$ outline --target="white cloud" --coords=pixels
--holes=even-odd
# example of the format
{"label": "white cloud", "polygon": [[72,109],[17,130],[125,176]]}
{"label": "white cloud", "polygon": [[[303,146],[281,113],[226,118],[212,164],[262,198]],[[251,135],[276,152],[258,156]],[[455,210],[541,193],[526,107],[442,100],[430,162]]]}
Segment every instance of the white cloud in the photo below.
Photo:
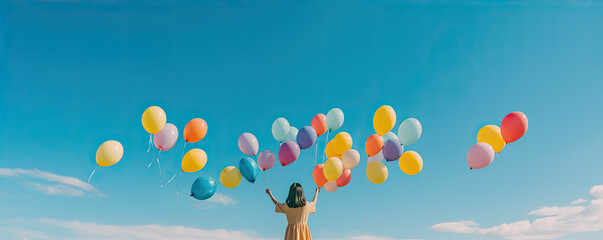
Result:
{"label": "white cloud", "polygon": [[8,227],[0,228],[0,230],[20,239],[29,238],[37,239],[41,237],[45,239],[55,240],[64,239],[97,240],[103,239],[122,240],[137,240],[141,239],[148,240],[162,240],[166,239],[175,240],[195,240],[199,239],[210,240],[228,240],[232,239],[247,240],[275,240],[278,238],[268,238],[258,237],[251,233],[221,229],[209,230],[205,230],[197,228],[181,226],[166,226],[150,224],[145,225],[122,226],[83,222],[77,221],[68,221],[52,219],[36,219],[33,224],[38,228],[41,224],[49,233],[39,230],[32,230],[21,227]]}
{"label": "white cloud", "polygon": [[107,196],[90,184],[73,177],[59,175],[35,169],[20,169],[0,168],[0,177],[5,178],[15,178],[24,179],[23,185],[50,195],[77,196],[83,196],[87,194],[106,197]]}
{"label": "white cloud", "polygon": [[210,209],[218,206],[221,205],[226,206],[235,205],[239,202],[235,199],[220,193],[216,193],[210,198],[206,200],[202,200],[196,201],[195,202],[192,206],[196,208],[203,209]]}
{"label": "white cloud", "polygon": [[[526,220],[509,223],[504,223],[497,226],[486,228],[480,227],[478,223],[471,221],[460,221],[435,224],[430,228],[436,231],[479,235],[507,239],[518,240],[541,239],[554,239],[559,238],[571,233],[595,231],[599,231],[603,230],[603,185],[598,185],[591,188],[590,194],[594,197],[587,206],[562,206],[544,207],[529,212],[528,215],[541,217],[532,221]],[[582,201],[573,201],[579,203]]]}
{"label": "white cloud", "polygon": [[574,205],[584,203],[587,201],[585,199],[581,198],[578,199],[573,201],[570,203]]}
{"label": "white cloud", "polygon": [[357,236],[353,236],[344,238],[328,239],[321,238],[317,238],[317,240],[421,240],[419,239],[404,239],[385,237],[381,236],[365,235],[359,235]]}

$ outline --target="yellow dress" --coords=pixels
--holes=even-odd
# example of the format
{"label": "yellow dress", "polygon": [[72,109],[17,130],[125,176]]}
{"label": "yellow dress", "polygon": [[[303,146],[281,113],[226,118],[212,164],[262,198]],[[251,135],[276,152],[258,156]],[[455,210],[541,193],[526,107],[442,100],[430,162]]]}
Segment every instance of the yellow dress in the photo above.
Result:
{"label": "yellow dress", "polygon": [[275,212],[280,213],[285,213],[287,218],[288,224],[285,234],[285,240],[311,240],[312,238],[307,224],[307,220],[309,213],[315,213],[315,202],[307,202],[304,207],[292,208],[288,207],[286,203],[277,203]]}

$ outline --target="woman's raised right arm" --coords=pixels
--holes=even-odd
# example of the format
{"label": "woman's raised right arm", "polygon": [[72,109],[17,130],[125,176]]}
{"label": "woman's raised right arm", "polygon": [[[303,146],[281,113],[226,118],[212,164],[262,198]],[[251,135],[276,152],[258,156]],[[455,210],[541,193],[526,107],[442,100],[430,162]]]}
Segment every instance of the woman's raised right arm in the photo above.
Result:
{"label": "woman's raised right arm", "polygon": [[269,196],[273,202],[274,204],[278,204],[278,202],[274,197],[272,194],[270,189],[266,189],[266,192]]}

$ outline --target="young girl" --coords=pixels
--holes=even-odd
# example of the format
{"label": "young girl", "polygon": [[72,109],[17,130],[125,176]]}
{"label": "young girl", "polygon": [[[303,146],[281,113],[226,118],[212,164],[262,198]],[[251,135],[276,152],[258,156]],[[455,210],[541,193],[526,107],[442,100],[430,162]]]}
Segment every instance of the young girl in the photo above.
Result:
{"label": "young girl", "polygon": [[265,189],[267,193],[276,206],[276,212],[285,213],[287,218],[288,224],[285,235],[285,240],[312,240],[307,224],[307,220],[309,213],[315,213],[315,206],[320,188],[321,187],[317,187],[313,201],[308,203],[306,200],[302,186],[298,183],[293,183],[290,188],[286,203],[279,203],[274,197],[269,189]]}

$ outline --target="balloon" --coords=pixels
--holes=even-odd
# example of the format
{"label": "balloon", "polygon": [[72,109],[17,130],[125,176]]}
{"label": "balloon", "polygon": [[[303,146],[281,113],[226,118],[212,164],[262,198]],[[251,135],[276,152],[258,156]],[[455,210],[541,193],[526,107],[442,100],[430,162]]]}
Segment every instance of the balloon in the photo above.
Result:
{"label": "balloon", "polygon": [[258,167],[255,161],[252,159],[248,157],[244,157],[240,160],[239,165],[239,167],[241,175],[247,180],[252,183],[256,180],[258,173]]}
{"label": "balloon", "polygon": [[398,137],[401,144],[406,146],[410,145],[414,143],[420,138],[422,131],[422,127],[420,123],[417,119],[413,118],[409,118],[405,120],[404,120],[399,127],[398,132]]}
{"label": "balloon", "polygon": [[380,184],[384,182],[387,179],[388,175],[388,171],[386,165],[379,161],[373,161],[367,165],[366,173],[368,178],[372,183],[376,184]]}
{"label": "balloon", "polygon": [[501,134],[503,138],[506,143],[510,143],[516,141],[524,135],[528,128],[528,120],[526,115],[521,112],[517,111],[509,114],[504,118],[501,124]]}
{"label": "balloon", "polygon": [[280,162],[281,162],[282,166],[285,166],[295,161],[299,157],[300,153],[300,148],[296,142],[291,141],[287,141],[281,145],[279,149],[278,156]]}
{"label": "balloon", "polygon": [[215,194],[217,186],[216,187],[215,181],[212,177],[208,176],[204,176],[197,178],[193,183],[191,189],[191,196],[199,200],[205,200],[210,198]]}
{"label": "balloon", "polygon": [[402,146],[399,142],[394,139],[390,139],[384,143],[382,150],[383,156],[387,161],[394,161],[399,159],[402,155],[404,151],[404,146]]}
{"label": "balloon", "polygon": [[246,155],[254,156],[257,154],[259,147],[257,139],[253,134],[249,133],[244,133],[239,137],[238,142],[239,149]]}
{"label": "balloon", "polygon": [[157,106],[151,106],[144,111],[142,117],[142,124],[145,130],[151,134],[155,134],[162,130],[166,124],[166,115],[163,109]]}
{"label": "balloon", "polygon": [[328,192],[334,192],[336,191],[338,187],[336,182],[334,181],[331,181],[327,182],[324,186],[325,190]]}
{"label": "balloon", "polygon": [[333,142],[332,140],[328,142],[325,148],[325,153],[327,157],[327,158],[336,157],[340,157],[335,151],[333,144]]}
{"label": "balloon", "polygon": [[350,149],[343,154],[342,161],[343,167],[346,169],[351,169],[357,166],[360,160],[360,155],[358,151],[354,149]]}
{"label": "balloon", "polygon": [[195,118],[188,122],[184,129],[183,134],[185,141],[188,142],[192,143],[197,142],[203,139],[205,136],[207,132],[207,125],[206,121],[200,118]]}
{"label": "balloon", "polygon": [[351,149],[353,142],[353,140],[349,133],[345,132],[339,132],[335,137],[332,141],[333,141],[333,146],[337,155],[343,155],[347,150]]}
{"label": "balloon", "polygon": [[385,106],[382,106],[376,111],[374,115],[373,122],[374,128],[378,135],[382,136],[392,130],[395,124],[396,120],[396,114],[394,110],[391,106],[387,105],[383,105]]}
{"label": "balloon", "polygon": [[378,154],[381,150],[383,146],[383,138],[377,134],[372,134],[366,141],[365,146],[365,150],[368,156],[372,156]]}
{"label": "balloon", "polygon": [[492,125],[487,125],[482,127],[479,131],[477,136],[477,140],[478,142],[482,142],[490,144],[493,148],[495,152],[500,153],[500,151],[504,148],[506,144],[501,134],[500,128],[498,126]]}
{"label": "balloon", "polygon": [[333,108],[327,113],[326,118],[326,123],[329,130],[333,131],[339,129],[342,125],[344,121],[344,115],[341,109],[337,108]]}
{"label": "balloon", "polygon": [[331,157],[326,160],[323,167],[323,173],[326,179],[330,181],[335,181],[340,176],[343,171],[343,165],[340,159],[335,157]]}
{"label": "balloon", "polygon": [[489,165],[493,161],[494,155],[494,149],[489,144],[485,143],[477,143],[470,148],[467,154],[467,162],[471,169],[478,169],[483,168]]}
{"label": "balloon", "polygon": [[113,140],[108,140],[100,145],[96,153],[96,161],[98,166],[106,167],[111,166],[115,164],[120,161],[123,155],[123,147],[121,143],[117,141]]}
{"label": "balloon", "polygon": [[258,163],[257,161],[259,168],[263,171],[265,171],[271,168],[272,168],[275,163],[276,159],[276,157],[272,151],[270,150],[263,150],[258,156]]}
{"label": "balloon", "polygon": [[206,152],[202,150],[197,148],[196,148],[189,150],[184,156],[181,164],[182,170],[182,171],[190,173],[192,173],[200,170],[206,165],[207,161],[207,157]]}
{"label": "balloon", "polygon": [[387,140],[394,139],[399,142],[398,136],[392,132],[390,132],[386,133],[386,134],[382,136],[383,140],[383,142],[386,142]]}
{"label": "balloon", "polygon": [[289,123],[285,118],[279,117],[273,123],[272,128],[272,132],[273,136],[278,142],[282,142],[286,140],[288,134],[290,129],[290,127]]}
{"label": "balloon", "polygon": [[326,116],[323,114],[317,114],[312,120],[311,126],[315,129],[317,136],[319,136],[325,133],[328,129],[326,122]]}
{"label": "balloon", "polygon": [[314,128],[309,126],[306,126],[301,128],[297,134],[296,138],[296,142],[297,142],[301,149],[306,149],[312,146],[315,142],[317,138],[317,134]]}
{"label": "balloon", "polygon": [[327,181],[328,180],[324,177],[323,168],[323,164],[319,164],[315,166],[312,173],[314,182],[316,183],[316,185],[320,187],[324,185]]}
{"label": "balloon", "polygon": [[155,134],[153,138],[155,147],[159,150],[162,151],[166,151],[170,149],[176,144],[178,137],[178,130],[176,126],[170,123],[167,123],[162,130]]}
{"label": "balloon", "polygon": [[239,184],[241,180],[241,174],[239,170],[235,167],[233,166],[229,166],[225,168],[221,172],[220,176],[220,180],[223,185],[228,188],[233,188],[239,185]]}
{"label": "balloon", "polygon": [[367,162],[370,163],[374,161],[382,161],[380,160],[384,159],[383,154],[383,152],[381,151],[379,152],[375,155],[368,157]]}
{"label": "balloon", "polygon": [[351,170],[349,169],[345,169],[342,173],[341,175],[336,181],[338,187],[342,187],[348,184],[351,180]]}
{"label": "balloon", "polygon": [[400,169],[406,174],[409,175],[414,175],[418,173],[422,170],[423,165],[423,161],[422,158],[417,152],[413,151],[407,151],[400,157],[399,164]]}
{"label": "balloon", "polygon": [[298,133],[298,129],[292,126],[290,126],[290,128],[286,138],[285,141],[296,141],[297,135]]}

